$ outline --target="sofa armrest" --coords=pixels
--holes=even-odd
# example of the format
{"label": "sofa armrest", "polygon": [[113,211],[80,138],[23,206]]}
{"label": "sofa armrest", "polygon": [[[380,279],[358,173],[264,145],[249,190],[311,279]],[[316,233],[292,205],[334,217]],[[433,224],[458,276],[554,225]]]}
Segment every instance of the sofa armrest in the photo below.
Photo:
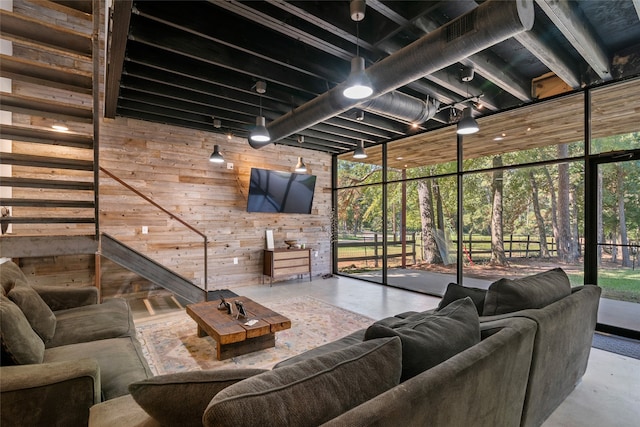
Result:
{"label": "sofa armrest", "polygon": [[48,306],[54,311],[62,310],[82,306],[94,304],[98,304],[98,289],[94,287],[75,287],[57,286],[31,285],[35,289]]}
{"label": "sofa armrest", "polygon": [[48,425],[55,419],[58,425],[87,425],[90,407],[100,402],[101,396],[100,367],[95,359],[81,359],[77,360],[29,365],[0,367],[1,378],[0,393],[2,404],[0,408],[0,425]]}

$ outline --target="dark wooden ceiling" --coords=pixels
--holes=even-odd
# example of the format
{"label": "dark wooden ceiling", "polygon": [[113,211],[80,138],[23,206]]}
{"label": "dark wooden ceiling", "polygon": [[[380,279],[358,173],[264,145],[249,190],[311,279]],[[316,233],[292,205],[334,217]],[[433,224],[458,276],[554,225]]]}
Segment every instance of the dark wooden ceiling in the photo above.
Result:
{"label": "dark wooden ceiling", "polygon": [[[415,41],[478,7],[482,3],[471,0],[443,1],[393,1],[367,0],[365,18],[357,24],[350,18],[349,1],[141,1],[119,0],[114,2],[111,14],[105,106],[106,117],[120,116],[245,137],[254,125],[260,106],[268,124],[344,82],[349,74],[351,58],[356,54],[356,43],[369,68]],[[448,124],[452,119],[450,105],[459,110],[465,106],[484,107],[473,111],[476,117],[530,103],[542,98],[640,74],[640,5],[632,0],[536,0],[533,28],[402,86],[396,89],[419,100],[436,100],[441,104],[438,113],[415,128],[406,120],[378,111],[365,110],[364,120],[357,120],[358,107],[350,109],[275,142],[338,154],[353,150],[360,139],[368,145],[399,139]],[[461,80],[462,67],[474,68],[474,78],[468,83]],[[258,80],[267,82],[267,91],[261,98],[254,89]],[[428,55],[446,55],[452,52],[433,51]],[[479,103],[461,102],[479,96]],[[214,127],[214,118],[220,120],[220,128]]]}

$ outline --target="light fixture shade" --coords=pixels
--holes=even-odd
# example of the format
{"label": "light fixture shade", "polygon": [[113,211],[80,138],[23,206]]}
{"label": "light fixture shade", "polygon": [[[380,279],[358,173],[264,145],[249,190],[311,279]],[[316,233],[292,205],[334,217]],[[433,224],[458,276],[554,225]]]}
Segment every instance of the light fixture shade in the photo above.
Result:
{"label": "light fixture shade", "polygon": [[219,151],[219,145],[214,145],[214,150],[212,154],[210,156],[209,161],[213,163],[224,163],[224,159],[220,152]]}
{"label": "light fixture shade", "polygon": [[467,107],[463,110],[462,117],[457,125],[457,134],[467,135],[468,134],[472,134],[478,132],[479,128],[478,124],[471,114],[472,111],[470,107]]}
{"label": "light fixture shade", "polygon": [[374,92],[370,81],[365,71],[364,58],[357,56],[351,59],[351,72],[346,82],[345,83],[346,87],[343,92],[344,96],[351,99],[363,99],[369,96]]}
{"label": "light fixture shade", "polygon": [[295,172],[307,172],[307,168],[304,162],[303,161],[302,157],[298,157],[298,161],[295,167]]}
{"label": "light fixture shade", "polygon": [[271,138],[265,124],[265,116],[256,116],[256,127],[251,131],[250,136],[250,140],[258,142],[269,142]]}
{"label": "light fixture shade", "polygon": [[357,146],[355,150],[354,151],[353,158],[358,159],[362,159],[367,158],[367,155],[364,148],[364,143],[363,141],[359,141]]}

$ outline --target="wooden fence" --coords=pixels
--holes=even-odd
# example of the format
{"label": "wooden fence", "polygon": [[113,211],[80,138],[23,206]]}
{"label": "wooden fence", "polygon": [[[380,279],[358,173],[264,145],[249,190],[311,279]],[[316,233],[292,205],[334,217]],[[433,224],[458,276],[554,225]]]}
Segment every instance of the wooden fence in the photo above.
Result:
{"label": "wooden fence", "polygon": [[[353,262],[372,261],[377,268],[383,252],[382,248],[383,242],[382,234],[372,233],[359,236],[354,236],[348,240],[344,239],[338,241],[338,262]],[[387,243],[387,258],[398,258],[405,257],[402,264],[416,264],[421,247],[421,241],[415,232],[407,236],[404,243],[406,250],[402,251],[403,243],[398,236],[392,236]],[[539,256],[540,252],[540,240],[532,239],[530,235],[515,235],[511,234],[504,240],[505,254],[508,258]],[[466,259],[472,262],[477,260],[490,258],[491,250],[490,236],[474,236],[470,234],[467,239],[463,240],[463,250]],[[557,255],[557,246],[554,238],[549,238],[547,245],[550,256]],[[455,257],[455,246],[458,240],[453,240],[449,253]]]}

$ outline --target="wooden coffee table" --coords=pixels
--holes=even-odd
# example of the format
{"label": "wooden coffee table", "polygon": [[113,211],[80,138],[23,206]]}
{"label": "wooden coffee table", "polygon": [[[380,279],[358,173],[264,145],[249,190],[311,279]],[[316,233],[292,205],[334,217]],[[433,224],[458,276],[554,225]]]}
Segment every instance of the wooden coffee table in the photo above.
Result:
{"label": "wooden coffee table", "polygon": [[[236,301],[241,301],[247,314],[246,318],[235,319],[236,310],[234,305],[234,315],[227,314],[227,310],[218,310],[220,300],[203,302],[187,305],[186,310],[187,314],[195,320],[198,326],[198,336],[203,337],[208,335],[217,342],[217,359],[222,360],[275,346],[275,332],[291,328],[291,320],[257,303],[246,297],[238,296],[225,299],[232,304]],[[252,319],[258,321],[251,326],[244,324]]]}

